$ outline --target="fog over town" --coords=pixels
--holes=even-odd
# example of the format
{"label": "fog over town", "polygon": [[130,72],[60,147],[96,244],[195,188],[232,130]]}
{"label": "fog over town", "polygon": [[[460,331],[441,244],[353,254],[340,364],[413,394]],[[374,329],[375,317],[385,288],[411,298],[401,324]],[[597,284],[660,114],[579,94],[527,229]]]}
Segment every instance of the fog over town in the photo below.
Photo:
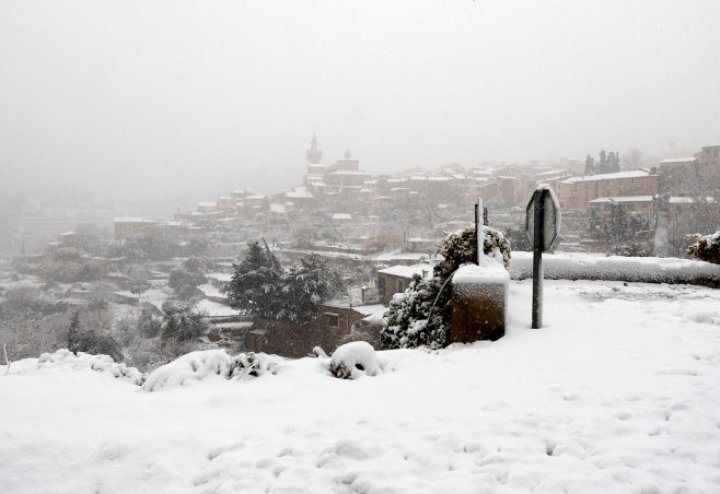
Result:
{"label": "fog over town", "polygon": [[295,0],[231,1],[3,0],[0,4],[0,491],[11,493],[236,492],[436,493],[441,492],[717,492],[720,488],[720,111],[720,2],[706,1]]}
{"label": "fog over town", "polygon": [[93,191],[113,199],[164,197],[201,190],[206,193],[247,186],[269,193],[295,184],[303,172],[303,151],[314,132],[321,138],[327,160],[338,159],[348,147],[370,173],[449,164],[515,163],[585,157],[590,151],[638,149],[659,159],[675,146],[690,152],[717,142],[720,68],[716,27],[720,16],[716,3],[616,1],[602,2],[326,2],[322,1],[212,2],[67,2],[10,1],[0,4],[0,155],[3,196],[19,190],[68,188]]}

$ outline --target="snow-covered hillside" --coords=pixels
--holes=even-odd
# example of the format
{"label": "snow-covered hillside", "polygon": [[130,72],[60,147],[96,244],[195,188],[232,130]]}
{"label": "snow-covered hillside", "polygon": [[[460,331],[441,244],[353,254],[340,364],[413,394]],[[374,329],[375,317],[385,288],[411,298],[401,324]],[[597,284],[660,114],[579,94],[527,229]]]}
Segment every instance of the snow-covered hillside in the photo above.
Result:
{"label": "snow-covered hillside", "polygon": [[184,382],[183,386],[140,387],[133,373],[104,362],[96,364],[65,358],[21,361],[0,369],[0,491],[6,493],[405,493],[560,492],[712,493],[720,491],[720,291],[701,287],[590,282],[545,281],[545,328],[530,331],[530,281],[510,282],[508,336],[496,342],[453,347],[439,352],[407,351],[378,352],[382,373],[353,380],[337,380],[328,373],[329,359],[274,360],[272,370],[260,377],[227,380],[210,372],[195,380],[171,379],[172,370],[164,369],[166,382]]}

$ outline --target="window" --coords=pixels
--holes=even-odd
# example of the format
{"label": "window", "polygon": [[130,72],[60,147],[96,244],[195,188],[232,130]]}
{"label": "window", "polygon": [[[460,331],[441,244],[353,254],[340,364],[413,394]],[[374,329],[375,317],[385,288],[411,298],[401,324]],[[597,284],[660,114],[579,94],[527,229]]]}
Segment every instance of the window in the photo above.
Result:
{"label": "window", "polygon": [[339,321],[338,314],[330,313],[326,313],[326,314],[328,318],[328,325],[333,327],[337,327],[339,323]]}

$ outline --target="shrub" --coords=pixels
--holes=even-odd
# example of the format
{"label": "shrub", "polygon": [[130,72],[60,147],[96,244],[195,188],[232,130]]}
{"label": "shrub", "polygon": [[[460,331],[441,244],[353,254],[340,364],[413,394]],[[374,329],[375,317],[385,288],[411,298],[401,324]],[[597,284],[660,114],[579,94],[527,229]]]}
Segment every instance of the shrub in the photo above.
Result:
{"label": "shrub", "polygon": [[81,352],[98,355],[107,355],[117,362],[121,362],[125,359],[117,342],[111,337],[107,335],[96,334],[94,330],[82,331],[79,330],[79,313],[75,311],[68,332],[68,349],[75,354]]}
{"label": "shrub", "polygon": [[169,277],[168,285],[173,289],[177,296],[183,299],[188,299],[193,297],[197,292],[197,286],[206,282],[207,280],[204,274],[198,271],[193,271],[183,268],[175,268],[171,270]]}
{"label": "shrub", "polygon": [[164,313],[161,338],[162,340],[173,339],[179,342],[190,341],[202,335],[207,327],[202,314],[194,308],[188,305],[175,302],[166,302],[161,306]]}
{"label": "shrub", "polygon": [[363,340],[344,344],[337,348],[333,354],[330,361],[329,368],[330,373],[334,376],[341,379],[356,379],[362,375],[375,376],[382,372],[381,368],[374,350],[372,346]]}
{"label": "shrub", "polygon": [[689,237],[694,241],[688,248],[688,252],[701,260],[716,264],[720,264],[720,231],[715,232],[715,233],[703,236],[699,234],[690,235]]}
{"label": "shrub", "polygon": [[[381,334],[381,344],[385,349],[412,348],[420,346],[427,346],[433,349],[446,347],[450,342],[451,292],[448,286],[454,272],[463,264],[477,262],[477,237],[473,228],[446,236],[437,251],[444,257],[443,261],[434,267],[432,279],[423,279],[417,274],[404,294],[396,294],[392,301],[384,319]],[[485,235],[484,242],[484,250],[485,254],[501,263],[507,268],[511,258],[510,244],[501,232],[493,228],[483,226]]]}
{"label": "shrub", "polygon": [[162,320],[154,316],[151,311],[146,308],[143,308],[138,321],[138,329],[142,336],[146,338],[154,338],[159,335],[162,328]]}

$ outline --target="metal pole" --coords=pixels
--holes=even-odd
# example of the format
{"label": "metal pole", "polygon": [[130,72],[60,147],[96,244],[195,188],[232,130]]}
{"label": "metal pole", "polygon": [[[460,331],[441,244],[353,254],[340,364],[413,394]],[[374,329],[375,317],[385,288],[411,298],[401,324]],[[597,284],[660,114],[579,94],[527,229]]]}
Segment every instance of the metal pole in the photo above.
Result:
{"label": "metal pole", "polygon": [[476,205],[476,227],[477,249],[477,262],[479,266],[481,264],[481,260],[484,255],[484,235],[483,226],[484,222],[483,213],[483,203],[482,198],[478,197]]}
{"label": "metal pole", "polygon": [[544,201],[547,191],[543,190],[536,190],[533,197],[534,217],[533,248],[533,284],[532,307],[532,329],[539,329],[542,325],[542,284],[544,275],[543,271],[542,254],[544,246]]}

